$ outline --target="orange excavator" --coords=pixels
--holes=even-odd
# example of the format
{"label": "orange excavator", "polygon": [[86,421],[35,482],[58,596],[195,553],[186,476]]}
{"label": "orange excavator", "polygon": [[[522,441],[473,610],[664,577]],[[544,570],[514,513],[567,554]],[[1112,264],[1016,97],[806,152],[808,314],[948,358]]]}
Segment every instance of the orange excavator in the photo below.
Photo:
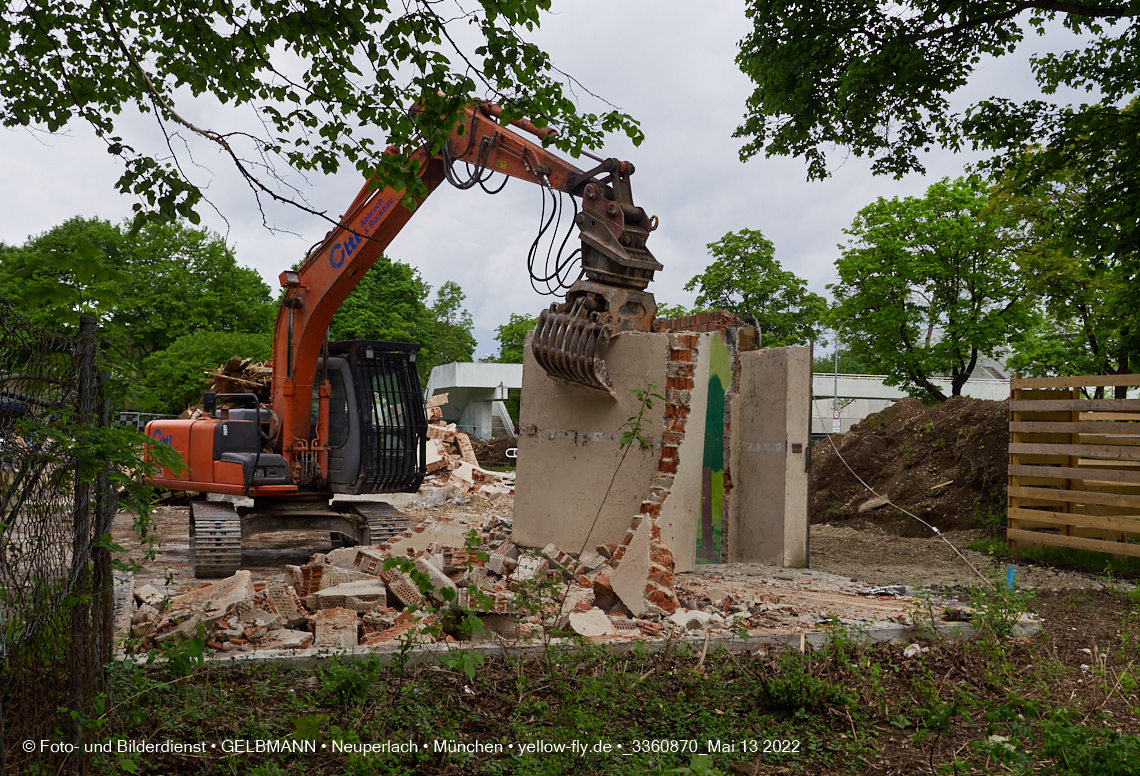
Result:
{"label": "orange excavator", "polygon": [[[242,540],[256,533],[285,530],[323,531],[350,543],[373,544],[406,528],[407,518],[388,504],[333,500],[334,494],[416,492],[425,474],[427,427],[421,386],[415,366],[418,345],[359,340],[329,343],[327,333],[334,313],[417,209],[404,206],[405,192],[364,186],[340,221],[297,269],[280,273],[280,284],[285,290],[276,321],[271,395],[266,403],[255,393],[205,394],[200,418],[155,420],[145,427],[152,444],[169,444],[182,455],[182,472],[160,469],[150,482],[165,489],[252,497],[254,505],[240,510],[227,501],[191,501],[190,548],[196,577],[227,577],[240,567]],[[470,104],[438,155],[427,144],[413,154],[429,194],[445,179],[463,189],[482,185],[495,173],[540,185],[545,197],[570,195],[580,236],[580,274],[567,288],[564,300],[541,312],[532,342],[533,356],[550,376],[610,400],[616,396],[603,360],[607,342],[617,331],[652,331],[657,308],[647,286],[661,266],[645,246],[658,221],[633,203],[630,186],[633,164],[589,155],[598,165],[584,172],[546,150],[540,141],[553,131],[522,119],[509,123],[540,140],[536,143],[503,125],[498,105]],[[569,261],[557,260],[554,273],[536,274],[531,248],[531,281],[565,277]]]}

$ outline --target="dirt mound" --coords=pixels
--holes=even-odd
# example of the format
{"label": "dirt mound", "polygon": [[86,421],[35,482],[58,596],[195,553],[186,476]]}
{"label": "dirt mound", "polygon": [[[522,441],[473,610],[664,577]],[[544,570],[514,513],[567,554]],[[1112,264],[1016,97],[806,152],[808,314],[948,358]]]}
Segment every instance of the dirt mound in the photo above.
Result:
{"label": "dirt mound", "polygon": [[506,453],[507,449],[517,447],[518,441],[515,437],[502,436],[487,441],[473,440],[475,454],[481,465],[492,465],[499,466],[515,464],[515,459],[507,458]]}
{"label": "dirt mound", "polygon": [[839,455],[826,439],[813,448],[811,522],[864,527],[873,524],[901,536],[928,536],[927,528],[886,505],[879,505],[844,464],[840,455],[857,475],[878,492],[942,530],[968,529],[985,523],[987,517],[1004,512],[1008,454],[1008,403],[959,397],[929,408],[916,399],[906,399],[865,419],[845,434],[832,436]]}

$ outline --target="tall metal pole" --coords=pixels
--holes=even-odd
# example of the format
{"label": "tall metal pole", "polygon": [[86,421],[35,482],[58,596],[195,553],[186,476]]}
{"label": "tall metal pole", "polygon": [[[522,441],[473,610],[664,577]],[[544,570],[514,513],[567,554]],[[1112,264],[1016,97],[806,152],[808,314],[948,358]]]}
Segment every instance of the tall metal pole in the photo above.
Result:
{"label": "tall metal pole", "polygon": [[839,339],[838,331],[835,331],[834,370],[834,387],[833,412],[838,409],[838,361]]}

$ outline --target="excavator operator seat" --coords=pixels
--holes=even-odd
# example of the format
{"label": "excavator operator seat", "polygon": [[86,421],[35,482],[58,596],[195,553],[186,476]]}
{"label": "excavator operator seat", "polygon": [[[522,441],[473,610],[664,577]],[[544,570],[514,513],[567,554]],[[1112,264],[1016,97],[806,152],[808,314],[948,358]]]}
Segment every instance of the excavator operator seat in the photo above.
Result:
{"label": "excavator operator seat", "polygon": [[[222,420],[222,409],[215,410],[214,416],[220,420],[214,427],[213,460],[241,464],[244,481],[253,486],[259,485],[286,484],[290,482],[287,464],[283,456],[263,451],[258,455],[259,440],[256,425],[256,410],[249,408],[235,408],[226,410],[227,417]],[[268,423],[269,418],[268,411],[263,409],[261,413],[263,423]]]}

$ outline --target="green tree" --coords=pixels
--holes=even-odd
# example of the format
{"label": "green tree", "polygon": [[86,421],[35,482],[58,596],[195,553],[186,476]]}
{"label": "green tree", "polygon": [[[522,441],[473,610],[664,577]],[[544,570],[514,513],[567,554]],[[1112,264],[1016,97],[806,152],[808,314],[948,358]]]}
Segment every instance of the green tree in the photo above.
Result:
{"label": "green tree", "polygon": [[783,268],[775,258],[774,245],[757,230],[743,229],[707,246],[714,260],[703,273],[692,278],[684,287],[686,291],[697,291],[697,297],[691,314],[711,310],[728,310],[740,316],[754,316],[759,326],[763,345],[773,347],[805,344],[818,338],[827,305],[823,297],[807,290],[807,282]]}
{"label": "green tree", "polygon": [[979,177],[942,181],[931,186],[924,198],[881,199],[861,210],[847,233],[853,237],[836,263],[840,282],[830,286],[836,300],[828,318],[854,356],[888,377],[887,384],[901,386],[927,400],[944,401],[948,396],[929,379],[939,375],[950,375],[953,395],[958,396],[982,356],[994,357],[1028,326],[1028,307],[1014,260],[1026,241],[1016,218],[1007,211],[988,207],[988,188]]}
{"label": "green tree", "polygon": [[162,412],[177,414],[198,402],[211,381],[207,374],[235,355],[243,358],[268,359],[272,354],[272,341],[269,333],[248,333],[197,331],[179,337],[170,347],[150,355],[144,361],[144,385],[152,396],[152,406]]}
{"label": "green tree", "polygon": [[473,360],[477,343],[473,334],[473,320],[471,315],[463,306],[466,297],[459,284],[453,281],[445,281],[438,290],[431,310],[435,320],[435,335],[433,339],[433,348],[437,364],[456,362],[469,362]]}
{"label": "green tree", "polygon": [[469,361],[473,359],[476,342],[472,332],[473,325],[470,313],[462,307],[466,295],[457,283],[448,280],[437,290],[435,302],[429,307],[430,287],[412,266],[381,256],[343,303],[333,318],[329,336],[334,340],[363,339],[416,343],[423,346],[417,358],[417,368],[423,381],[427,380],[433,367],[451,361]]}
{"label": "green tree", "polygon": [[372,339],[386,341],[423,343],[430,338],[432,316],[426,304],[431,289],[415,268],[382,255],[366,273],[332,318],[330,336],[332,340]]}
{"label": "green tree", "polygon": [[[285,167],[328,174],[349,163],[379,183],[420,195],[427,192],[408,156],[383,153],[389,142],[409,153],[427,140],[436,153],[467,104],[479,96],[503,103],[505,120],[528,115],[540,126],[557,125],[560,132],[549,141],[567,152],[600,145],[604,132],[623,131],[637,142],[643,137],[634,119],[615,110],[599,115],[579,112],[567,93],[566,80],[544,51],[524,39],[550,7],[550,0],[479,0],[454,17],[431,1],[348,0],[336,3],[240,2],[182,3],[175,9],[138,0],[90,3],[34,1],[3,6],[0,22],[0,123],[59,131],[86,123],[124,165],[117,189],[138,199],[135,209],[197,221],[206,173],[195,161],[187,138],[212,146],[245,179],[257,200],[278,200],[323,216],[279,185]],[[167,142],[152,148],[139,124],[118,120],[137,111],[152,115]]]}
{"label": "green tree", "polygon": [[673,305],[665,303],[658,303],[657,318],[667,320],[676,319],[686,317],[692,314],[689,309],[682,305]]}
{"label": "green tree", "polygon": [[1031,376],[1128,373],[1133,370],[1138,353],[1131,330],[1135,325],[1131,280],[1127,276],[1127,268],[1116,255],[1085,254],[1083,244],[1067,239],[1063,228],[1090,195],[1086,186],[1063,173],[1025,195],[1016,184],[1004,182],[996,188],[992,200],[1024,220],[1032,239],[1026,250],[1018,257],[1023,286],[1038,308],[1032,327],[1018,341],[1008,366]]}
{"label": "green tree", "polygon": [[[830,175],[826,149],[838,147],[873,160],[872,170],[897,176],[923,169],[920,153],[937,144],[955,151],[967,146],[993,154],[984,164],[992,172],[1004,171],[1006,180],[1026,196],[1062,175],[1085,193],[1056,225],[1055,233],[1068,252],[1104,266],[1118,264],[1117,279],[1128,291],[1120,311],[1124,347],[1140,352],[1140,152],[1140,25],[1140,4],[1085,4],[1036,0],[1002,5],[980,0],[950,4],[925,0],[789,3],[778,0],[749,0],[745,9],[753,27],[742,43],[736,62],[756,85],[736,135],[747,140],[740,153],[743,159],[758,154],[803,156],[813,179]],[[999,92],[956,113],[948,97],[963,88],[987,57],[1007,56],[1032,32],[1051,40],[1059,22],[1078,38],[1073,49],[1033,56],[1030,63],[1039,87],[1047,97],[1067,86],[1093,96],[1088,103],[1073,105],[1047,99],[1020,100]],[[1000,88],[1001,82],[991,79],[985,85]]]}
{"label": "green tree", "polygon": [[248,332],[268,331],[274,310],[269,288],[255,271],[238,265],[234,253],[217,234],[181,223],[149,223],[133,233],[103,220],[76,217],[26,242],[22,247],[5,249],[0,255],[0,292],[36,323],[75,326],[81,313],[95,314],[106,329],[125,335],[130,346],[144,356],[167,347],[179,336],[201,330]]}
{"label": "green tree", "polygon": [[[839,348],[838,370],[839,374],[872,374],[866,363],[866,359],[857,357],[849,350],[845,348]],[[835,358],[834,353],[822,353],[817,348],[813,364],[813,373],[832,374],[835,370]]]}
{"label": "green tree", "polygon": [[495,338],[499,345],[497,354],[484,360],[499,363],[507,363],[520,364],[524,362],[525,341],[527,333],[533,330],[537,324],[537,317],[512,313],[507,323],[497,327]]}
{"label": "green tree", "polygon": [[[789,3],[782,0],[749,0],[745,10],[753,26],[742,42],[736,63],[755,84],[738,137],[750,139],[740,153],[744,159],[759,153],[802,156],[809,162],[809,175],[818,179],[829,175],[824,147],[839,146],[873,159],[875,172],[898,175],[924,169],[918,154],[936,144],[956,150],[969,142],[999,152],[1007,161],[1019,155],[1029,138],[1048,138],[1048,149],[1061,150],[1072,138],[1095,135],[1106,149],[1136,149],[1140,123],[1123,106],[1140,87],[1140,73],[1134,65],[1140,55],[1136,4],[1092,5],[1035,0],[998,6],[985,0],[968,0],[950,5],[932,0],[868,0]],[[1045,36],[1059,17],[1067,29],[1081,35],[1085,48],[1030,59],[1038,84],[1046,95],[1063,86],[1100,92],[1100,101],[1077,107],[1056,105],[1042,100],[1016,101],[1000,94],[981,101],[962,114],[953,112],[948,96],[964,87],[985,57],[1011,54],[1030,30]]]}

